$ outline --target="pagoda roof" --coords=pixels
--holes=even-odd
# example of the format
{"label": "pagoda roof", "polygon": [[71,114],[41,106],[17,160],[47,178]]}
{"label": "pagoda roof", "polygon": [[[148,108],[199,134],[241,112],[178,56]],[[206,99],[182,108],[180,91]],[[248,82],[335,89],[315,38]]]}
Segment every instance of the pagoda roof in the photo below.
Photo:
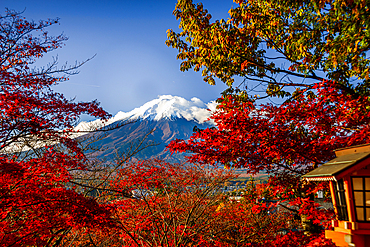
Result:
{"label": "pagoda roof", "polygon": [[365,144],[367,145],[362,145],[349,147],[336,150],[336,154],[338,157],[329,161],[326,163],[306,174],[301,178],[311,181],[324,181],[337,180],[337,177],[355,166],[370,156],[370,144]]}

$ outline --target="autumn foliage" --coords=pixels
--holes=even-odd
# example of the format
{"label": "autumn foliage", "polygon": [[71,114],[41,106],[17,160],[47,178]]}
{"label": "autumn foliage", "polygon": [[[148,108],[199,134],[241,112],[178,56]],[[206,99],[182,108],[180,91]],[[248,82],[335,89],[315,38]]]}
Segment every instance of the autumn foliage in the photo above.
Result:
{"label": "autumn foliage", "polygon": [[236,95],[226,94],[220,99],[218,109],[212,117],[218,128],[212,128],[197,132],[188,140],[180,141],[171,144],[170,148],[179,151],[190,151],[195,154],[188,158],[190,162],[213,163],[219,163],[238,168],[245,167],[252,173],[266,171],[270,173],[279,174],[303,175],[314,167],[334,157],[333,150],[348,145],[359,144],[368,142],[369,128],[369,96],[356,97],[335,88],[334,82],[324,81],[313,86],[316,91],[314,95],[301,93],[292,100],[286,101],[283,105],[263,104],[257,105],[242,94]]}
{"label": "autumn foliage", "polygon": [[120,178],[114,180],[116,188],[130,188],[133,192],[133,198],[114,201],[117,208],[117,217],[122,228],[121,237],[125,246],[185,246],[195,243],[207,243],[215,230],[215,223],[221,219],[214,212],[223,198],[221,190],[223,183],[234,176],[229,172],[216,171],[202,167],[168,163],[161,161],[147,161],[132,164],[116,175]]}
{"label": "autumn foliage", "polygon": [[236,200],[223,192],[224,183],[235,177],[232,171],[224,170],[218,170],[213,167],[194,165],[169,163],[158,160],[148,160],[137,162],[130,162],[113,177],[109,185],[110,191],[103,192],[100,197],[112,207],[113,217],[117,225],[107,228],[98,227],[90,229],[87,233],[75,230],[68,233],[60,244],[64,246],[70,244],[77,246],[84,246],[88,244],[106,246],[231,246],[333,246],[330,241],[324,239],[323,235],[319,233],[308,236],[301,231],[292,232],[292,229],[299,229],[300,223],[290,211],[279,205],[273,190],[264,184],[257,184],[251,181],[242,186],[242,197]]}
{"label": "autumn foliage", "polygon": [[242,202],[231,202],[222,191],[224,182],[236,177],[231,171],[216,169],[207,165],[173,164],[157,160],[130,162],[126,159],[121,159],[110,166],[99,166],[86,158],[78,141],[73,138],[73,127],[81,114],[88,114],[105,120],[109,116],[95,101],[88,103],[76,103],[53,91],[52,86],[67,79],[79,65],[58,68],[56,61],[41,69],[31,68],[36,61],[46,53],[59,48],[66,39],[62,36],[50,37],[45,30],[49,26],[59,22],[55,19],[37,23],[26,21],[19,13],[8,11],[1,19],[1,86],[0,103],[2,118],[0,129],[0,242],[2,246],[191,246],[221,246],[257,244],[263,244],[284,227],[291,214],[267,214],[268,210],[276,205],[268,206],[258,200],[258,196]]}
{"label": "autumn foliage", "polygon": [[1,116],[0,133],[0,240],[1,246],[44,246],[59,242],[62,235],[74,228],[79,228],[100,225],[109,225],[110,213],[104,205],[100,205],[94,200],[77,193],[73,189],[73,184],[68,184],[72,177],[70,170],[85,170],[84,155],[78,146],[76,141],[69,137],[69,133],[81,114],[87,114],[104,119],[109,115],[99,107],[97,102],[83,103],[75,103],[66,99],[63,95],[53,91],[51,86],[68,79],[58,74],[70,75],[77,66],[57,68],[55,62],[41,69],[32,68],[35,61],[46,53],[60,47],[66,38],[63,36],[51,37],[44,29],[58,22],[58,20],[50,20],[37,23],[28,21],[14,11],[7,11],[5,15],[0,17],[0,112]]}
{"label": "autumn foliage", "polygon": [[[192,152],[188,157],[189,164],[174,164],[158,160],[130,161],[128,157],[117,161],[117,165],[107,166],[88,160],[77,140],[72,138],[73,129],[81,114],[87,114],[104,120],[110,116],[96,102],[76,103],[53,91],[52,86],[67,80],[83,63],[72,66],[57,66],[57,59],[45,67],[33,68],[37,60],[47,53],[60,48],[66,39],[63,35],[51,37],[45,29],[51,25],[58,23],[58,19],[37,22],[27,21],[19,13],[8,10],[0,19],[0,242],[1,246],[334,246],[323,234],[323,230],[330,228],[330,221],[334,216],[332,211],[323,208],[313,200],[316,192],[328,189],[325,183],[308,183],[299,179],[302,175],[332,158],[334,149],[356,144],[368,143],[370,118],[368,41],[369,7],[367,1],[293,1],[237,0],[237,7],[229,11],[230,19],[211,22],[212,17],[201,3],[196,5],[189,0],[178,0],[174,14],[180,21],[180,33],[169,30],[167,44],[178,50],[178,58],[182,60],[180,70],[201,70],[205,81],[213,85],[217,78],[231,87],[218,100],[219,105],[212,117],[217,127],[196,131],[189,140],[176,140],[168,147],[174,152]],[[262,172],[270,174],[268,183],[255,184],[252,180],[246,184],[238,201],[223,191],[224,183],[236,177],[233,168],[243,168],[253,174]],[[220,170],[219,165],[232,169]],[[95,183],[86,184],[93,177]]]}
{"label": "autumn foliage", "polygon": [[[325,184],[310,184],[300,179],[301,176],[334,157],[333,150],[352,145],[368,143],[370,102],[369,95],[369,60],[367,55],[369,50],[369,7],[367,1],[281,1],[247,0],[235,1],[236,7],[229,10],[230,19],[211,21],[212,17],[201,3],[195,4],[190,0],[179,0],[173,13],[180,22],[180,33],[169,29],[166,44],[178,50],[177,58],[183,60],[179,68],[183,71],[191,69],[197,71],[201,70],[205,81],[214,85],[216,77],[229,86],[218,100],[219,106],[211,118],[216,124],[217,128],[210,128],[196,132],[189,140],[176,140],[168,146],[174,152],[190,152],[189,162],[221,164],[227,167],[245,168],[250,173],[266,172],[270,175],[269,184],[277,198],[306,222],[306,231],[313,233],[329,227],[328,223],[333,216],[329,211],[317,210],[318,206],[312,199],[318,190],[327,189]],[[276,238],[277,243],[296,234],[291,233],[281,238]]]}
{"label": "autumn foliage", "polygon": [[[113,246],[182,246],[188,245],[225,246],[236,243],[246,243],[257,242],[256,238],[243,236],[255,235],[261,228],[254,228],[261,221],[270,221],[278,216],[262,214],[256,218],[251,212],[252,206],[245,205],[243,220],[253,225],[243,227],[236,222],[243,223],[236,217],[241,208],[232,206],[221,190],[225,181],[234,177],[231,171],[218,170],[208,166],[172,164],[157,160],[126,163],[127,159],[117,160],[117,165],[107,166],[94,165],[91,160],[87,160],[77,139],[73,139],[73,128],[81,114],[88,114],[105,120],[109,115],[99,107],[96,101],[88,103],[76,103],[53,91],[52,86],[67,79],[80,65],[57,68],[57,60],[42,69],[32,68],[33,64],[46,53],[59,48],[67,38],[63,36],[50,37],[45,29],[59,21],[50,20],[37,23],[26,21],[20,14],[13,11],[8,11],[1,18],[1,86],[0,103],[2,118],[0,129],[0,217],[0,242],[2,246],[84,246],[88,245]],[[280,229],[283,221],[278,220],[274,229]],[[93,178],[95,183],[87,183]],[[96,169],[91,176],[92,168]],[[235,231],[243,234],[239,236]],[[270,227],[269,234],[273,232]]]}

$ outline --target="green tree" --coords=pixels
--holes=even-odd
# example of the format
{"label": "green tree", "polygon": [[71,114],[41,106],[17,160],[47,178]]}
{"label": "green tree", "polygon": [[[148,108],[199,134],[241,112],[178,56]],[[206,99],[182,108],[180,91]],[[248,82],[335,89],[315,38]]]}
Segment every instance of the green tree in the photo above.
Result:
{"label": "green tree", "polygon": [[248,91],[265,89],[265,96],[292,96],[292,90],[309,90],[318,82],[329,79],[337,82],[336,86],[348,93],[359,95],[367,93],[369,85],[369,60],[367,56],[370,35],[369,28],[369,3],[365,1],[341,0],[337,1],[325,0],[321,1],[241,0],[234,1],[240,6],[229,10],[230,18],[227,20],[218,20],[211,22],[211,16],[201,3],[194,5],[191,0],[179,0],[174,11],[176,18],[180,20],[181,32],[168,31],[168,39],[165,43],[179,51],[177,58],[183,60],[180,69],[184,71],[192,68],[196,71],[202,69],[202,74],[208,83],[214,84],[214,78],[218,78],[229,85],[234,85],[235,78],[242,77]]}

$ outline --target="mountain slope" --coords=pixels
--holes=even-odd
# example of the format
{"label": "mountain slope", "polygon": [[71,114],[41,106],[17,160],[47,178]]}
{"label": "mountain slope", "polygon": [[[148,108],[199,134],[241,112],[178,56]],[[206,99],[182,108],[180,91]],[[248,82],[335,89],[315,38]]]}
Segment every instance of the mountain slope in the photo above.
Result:
{"label": "mountain slope", "polygon": [[[191,101],[176,96],[164,95],[143,105],[129,112],[119,112],[105,123],[98,121],[80,123],[75,130],[85,131],[98,128],[108,129],[118,125],[124,125],[123,127],[111,130],[105,133],[105,138],[95,143],[96,147],[101,147],[104,151],[95,151],[94,156],[110,160],[114,159],[116,153],[127,152],[131,147],[135,147],[144,137],[148,133],[152,130],[154,131],[148,136],[144,143],[156,143],[157,145],[146,148],[134,157],[142,159],[157,157],[158,158],[176,160],[178,161],[183,159],[183,155],[176,155],[171,158],[169,152],[166,152],[165,148],[169,142],[175,139],[188,139],[193,132],[194,125],[200,128],[213,127],[213,123],[204,121],[210,116],[211,112],[207,109],[214,110],[216,106],[216,102],[211,102],[207,104],[196,98],[191,99]],[[131,121],[135,122],[125,125],[123,124]],[[88,135],[93,136],[98,134],[91,133]]]}

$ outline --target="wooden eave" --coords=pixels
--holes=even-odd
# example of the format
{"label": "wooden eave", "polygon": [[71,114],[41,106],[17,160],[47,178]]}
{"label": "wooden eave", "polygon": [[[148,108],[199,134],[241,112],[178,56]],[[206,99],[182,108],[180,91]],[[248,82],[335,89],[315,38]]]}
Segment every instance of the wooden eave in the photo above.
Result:
{"label": "wooden eave", "polygon": [[358,152],[360,153],[354,152],[356,153],[351,153],[342,155],[324,164],[312,171],[301,177],[309,181],[328,181],[332,180],[334,181],[342,178],[346,175],[357,170],[362,168],[368,164],[367,162],[361,162],[370,156],[370,152]]}

